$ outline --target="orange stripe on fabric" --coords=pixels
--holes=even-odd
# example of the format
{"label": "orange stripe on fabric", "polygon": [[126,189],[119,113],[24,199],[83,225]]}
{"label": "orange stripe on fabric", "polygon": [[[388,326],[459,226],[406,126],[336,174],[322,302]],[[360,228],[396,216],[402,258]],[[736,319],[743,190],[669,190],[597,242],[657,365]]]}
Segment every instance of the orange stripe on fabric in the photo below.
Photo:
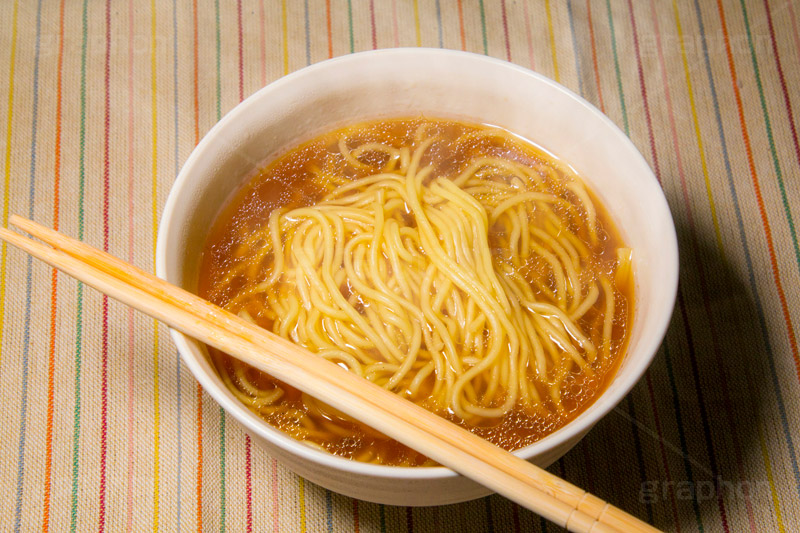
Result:
{"label": "orange stripe on fabric", "polygon": [[[157,82],[156,37],[156,7],[155,0],[151,0],[151,96],[152,118],[152,223],[152,254],[155,259],[158,229],[158,161]],[[160,507],[160,407],[159,366],[159,321],[153,320],[153,405],[154,411],[153,432],[153,531],[159,531]]]}
{"label": "orange stripe on fabric", "polygon": [[[55,342],[56,333],[57,297],[57,270],[53,268],[51,276],[50,321],[50,336],[48,354],[48,374],[45,465],[45,480],[42,529],[45,533],[49,531],[52,481],[52,452],[54,405]],[[64,19],[64,0],[61,0],[59,7],[59,37],[57,57],[56,101],[54,167],[53,196],[53,227],[57,232],[59,227],[61,162],[62,111],[63,59]]]}
{"label": "orange stripe on fabric", "polygon": [[416,41],[416,46],[421,48],[421,35],[420,18],[418,0],[413,0],[414,16],[415,23]]}
{"label": "orange stripe on fabric", "polygon": [[457,5],[458,9],[459,27],[459,31],[461,43],[461,47],[462,51],[466,51],[466,42],[465,29],[463,9],[463,5],[462,0],[458,0]]}
{"label": "orange stripe on fabric", "polygon": [[332,28],[331,3],[330,0],[325,0],[326,10],[326,18],[328,49],[328,57],[331,58],[333,57],[333,51]]}
{"label": "orange stripe on fabric", "polygon": [[767,244],[774,282],[777,290],[788,335],[797,376],[800,380],[800,357],[798,350],[797,342],[786,298],[781,279],[770,225],[766,211],[754,160],[749,134],[747,128],[730,42],[728,31],[721,0],[717,0],[717,6],[720,18],[728,64],[731,74],[732,85],[745,148],[748,165]]}
{"label": "orange stripe on fabric", "polygon": [[[197,531],[202,532],[203,528],[203,502],[202,498],[203,488],[203,407],[202,388],[198,382],[196,388],[196,397],[197,409],[196,413],[197,425],[197,462],[196,485],[196,513]],[[194,69],[193,73],[194,105],[194,125],[195,145],[199,143],[199,97],[198,74],[198,17],[197,0],[193,0],[193,65]]]}
{"label": "orange stripe on fabric", "polygon": [[196,401],[197,405],[197,482],[196,487],[197,507],[197,532],[203,532],[203,504],[202,500],[203,484],[203,392],[202,388],[198,382],[197,387]]}

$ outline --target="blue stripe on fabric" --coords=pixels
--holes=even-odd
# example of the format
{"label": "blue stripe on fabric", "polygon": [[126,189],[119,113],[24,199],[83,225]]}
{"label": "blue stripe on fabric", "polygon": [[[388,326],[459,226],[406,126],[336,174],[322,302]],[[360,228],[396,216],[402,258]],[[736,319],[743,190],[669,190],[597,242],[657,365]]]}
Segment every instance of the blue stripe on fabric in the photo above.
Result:
{"label": "blue stripe on fabric", "polygon": [[325,494],[326,508],[326,519],[327,529],[329,533],[333,533],[333,521],[332,498],[332,494],[330,490],[326,490]]}
{"label": "blue stripe on fabric", "polygon": [[583,73],[583,66],[581,60],[581,54],[579,53],[578,42],[576,36],[575,29],[572,6],[572,0],[567,0],[567,9],[571,35],[576,67],[579,92],[583,97],[585,92],[584,89],[582,71]]}
{"label": "blue stripe on fabric", "polygon": [[435,5],[437,21],[438,35],[438,45],[440,48],[444,48],[443,41],[443,37],[442,18],[441,13],[440,0],[436,0]]}
{"label": "blue stripe on fabric", "polygon": [[20,532],[25,460],[25,448],[27,405],[27,393],[29,366],[30,327],[31,307],[31,282],[32,258],[28,256],[26,264],[26,287],[25,306],[24,329],[22,357],[22,382],[20,416],[20,426],[18,448],[18,462],[16,496],[14,522],[14,533]]}
{"label": "blue stripe on fabric", "polygon": [[[20,426],[18,448],[18,461],[16,495],[14,523],[14,531],[19,533],[21,526],[21,517],[25,462],[26,426],[29,365],[32,276],[32,258],[28,255],[26,265],[25,315],[24,322],[22,356],[22,382],[20,416]],[[30,169],[28,203],[28,218],[33,219],[35,193],[37,122],[38,124],[38,86],[41,30],[41,0],[37,4],[35,50],[33,85],[31,158]]]}
{"label": "blue stripe on fabric", "polygon": [[747,268],[749,284],[754,296],[758,321],[767,354],[767,360],[771,378],[776,397],[781,424],[787,445],[798,494],[800,497],[800,470],[798,466],[797,455],[791,435],[785,406],[775,365],[775,361],[763,308],[757,287],[742,215],[734,183],[715,85],[712,72],[702,17],[698,0],[694,0],[694,4],[700,34],[705,66],[709,84],[718,132],[720,138],[727,179],[738,227]]}
{"label": "blue stripe on fabric", "polygon": [[487,533],[494,533],[494,529],[493,514],[491,503],[491,496],[487,496],[483,498],[486,516]]}
{"label": "blue stripe on fabric", "polygon": [[[672,391],[673,407],[675,414],[678,433],[687,480],[690,486],[695,486],[694,481],[693,470],[691,464],[681,411],[674,370],[672,362],[672,358],[666,341],[662,344],[669,383]],[[699,530],[702,533],[704,530],[698,499],[693,498],[692,503]]]}
{"label": "blue stripe on fabric", "polygon": [[[629,392],[626,399],[627,409],[631,418],[631,423],[634,443],[634,447],[637,459],[639,473],[641,482],[645,482],[648,478],[646,471],[640,435],[637,423],[637,417],[635,407],[633,400],[633,392]],[[653,523],[654,519],[652,502],[648,501],[645,504],[648,522]]]}

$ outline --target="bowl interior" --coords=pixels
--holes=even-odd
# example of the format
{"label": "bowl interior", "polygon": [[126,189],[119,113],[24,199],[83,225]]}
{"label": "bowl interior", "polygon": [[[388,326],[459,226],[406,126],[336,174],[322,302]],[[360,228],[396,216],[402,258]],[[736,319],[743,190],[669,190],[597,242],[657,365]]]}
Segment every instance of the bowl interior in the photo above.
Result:
{"label": "bowl interior", "polygon": [[[282,151],[323,132],[345,124],[381,117],[427,116],[458,119],[501,126],[533,142],[572,166],[604,203],[626,241],[634,250],[635,294],[634,322],[628,352],[609,388],[574,421],[540,441],[515,453],[528,459],[563,444],[586,430],[619,402],[646,370],[662,339],[671,314],[677,283],[677,246],[672,219],[663,194],[649,167],[631,142],[606,116],[577,96],[548,79],[517,66],[483,56],[443,50],[397,49],[350,55],[318,64],[283,78],[257,92],[225,116],[201,141],[185,164],[172,189],[163,215],[157,253],[157,275],[190,290],[195,289],[199,259],[207,232],[224,203],[259,166]],[[252,431],[310,459],[346,469],[403,469],[356,464],[312,450],[272,429],[236,401],[218,379],[201,344],[176,333],[177,346],[196,378],[230,413]],[[407,469],[417,472],[438,470],[440,475],[450,475],[449,469]]]}

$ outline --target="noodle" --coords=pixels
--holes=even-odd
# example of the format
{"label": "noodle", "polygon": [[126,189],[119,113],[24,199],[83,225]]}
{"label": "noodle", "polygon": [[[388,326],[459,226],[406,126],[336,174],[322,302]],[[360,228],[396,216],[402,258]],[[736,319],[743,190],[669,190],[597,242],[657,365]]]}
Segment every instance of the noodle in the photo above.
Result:
{"label": "noodle", "polygon": [[[237,243],[221,269],[210,274],[203,287],[212,300],[379,385],[472,428],[506,425],[510,416],[522,412],[558,427],[553,417],[574,414],[589,401],[566,390],[566,383],[583,380],[597,390],[613,368],[625,339],[630,310],[624,295],[631,276],[630,250],[603,241],[613,230],[578,177],[502,130],[429,120],[397,122],[393,127],[406,133],[402,144],[382,130],[371,138],[357,126],[327,137],[319,145],[332,148],[315,163],[305,183],[315,200],[298,206],[287,202],[271,210],[266,223],[240,224],[229,239]],[[294,436],[330,450],[326,439],[347,439],[355,422],[306,396],[285,404],[287,387],[264,375],[253,381],[245,364],[226,362],[221,371],[227,386],[256,412],[294,422],[282,428]],[[385,457],[386,452],[360,448],[344,454],[355,458],[405,464]],[[501,157],[499,153],[515,152],[515,158]]]}

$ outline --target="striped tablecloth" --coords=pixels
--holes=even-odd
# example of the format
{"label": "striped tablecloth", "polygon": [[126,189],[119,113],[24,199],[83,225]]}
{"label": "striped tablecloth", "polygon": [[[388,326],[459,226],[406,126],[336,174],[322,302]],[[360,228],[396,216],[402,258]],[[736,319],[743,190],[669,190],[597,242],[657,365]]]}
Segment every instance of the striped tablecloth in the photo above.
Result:
{"label": "striped tablecloth", "polygon": [[[664,529],[679,531],[800,531],[800,362],[797,339],[800,322],[800,251],[796,227],[800,214],[800,5],[791,0],[312,0],[35,1],[3,0],[0,4],[0,141],[3,225],[11,212],[27,216],[151,270],[160,213],[176,173],[200,137],[228,110],[256,89],[293,70],[330,57],[381,47],[422,46],[461,49],[507,59],[553,78],[597,105],[631,137],[659,177],[676,221],[681,248],[680,288],[671,327],[653,366],[633,392],[551,471]],[[541,519],[497,496],[453,506],[414,509],[375,505],[330,493],[290,473],[250,441],[239,426],[202,391],[179,360],[165,328],[5,246],[0,261],[0,488],[0,530],[403,531],[553,531]]]}

